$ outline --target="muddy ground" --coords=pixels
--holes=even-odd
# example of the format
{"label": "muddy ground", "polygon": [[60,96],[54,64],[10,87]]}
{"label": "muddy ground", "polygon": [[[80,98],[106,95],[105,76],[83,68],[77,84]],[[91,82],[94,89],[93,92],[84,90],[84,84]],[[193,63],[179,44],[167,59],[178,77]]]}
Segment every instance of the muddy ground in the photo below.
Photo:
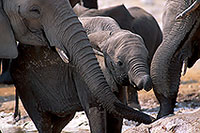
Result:
{"label": "muddy ground", "polygon": [[[15,123],[12,117],[14,110],[14,101],[15,87],[12,85],[0,85],[0,128],[3,132],[7,133],[22,132],[37,132],[34,126],[24,109],[20,102],[20,108],[22,116],[22,120]],[[175,110],[175,113],[178,114],[185,112],[189,112],[200,108],[200,61],[198,61],[192,69],[189,69],[184,77],[182,77],[181,83],[178,95],[177,102]],[[138,0],[101,0],[99,3],[100,8],[108,7],[108,5],[118,5],[124,3],[128,7],[136,5],[142,7],[148,11],[153,14],[153,15],[158,21],[161,26],[161,16],[163,8],[164,2],[163,0],[154,0],[154,4],[147,5],[142,3]],[[143,111],[156,117],[159,107],[158,103],[152,91],[148,92],[143,91],[139,91],[139,100]],[[84,133],[85,132],[89,132],[89,128],[88,125],[87,120],[83,112],[79,112],[75,117],[73,121],[69,123],[67,127],[62,131],[64,132],[68,131],[73,133],[78,132]],[[124,120],[123,132],[130,127],[135,125],[135,123],[128,121]]]}

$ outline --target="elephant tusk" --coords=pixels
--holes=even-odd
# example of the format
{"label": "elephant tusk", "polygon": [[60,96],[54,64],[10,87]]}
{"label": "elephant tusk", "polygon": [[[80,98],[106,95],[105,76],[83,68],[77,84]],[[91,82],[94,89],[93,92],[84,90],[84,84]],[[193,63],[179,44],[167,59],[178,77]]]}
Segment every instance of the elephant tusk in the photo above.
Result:
{"label": "elephant tusk", "polygon": [[188,58],[186,58],[183,62],[183,69],[182,76],[184,76],[186,74],[187,70],[188,62]]}
{"label": "elephant tusk", "polygon": [[176,17],[176,20],[185,18],[187,16],[192,12],[198,8],[200,4],[200,0],[197,0],[189,7]]}
{"label": "elephant tusk", "polygon": [[98,55],[104,57],[104,54],[101,52],[93,48],[93,50],[97,56]]}
{"label": "elephant tusk", "polygon": [[64,51],[56,47],[57,48],[55,48],[61,58],[65,63],[69,63],[69,58],[68,57],[64,52]]}
{"label": "elephant tusk", "polygon": [[[55,48],[61,58],[65,63],[69,63],[69,60],[68,56],[64,53],[64,51],[56,47],[57,48]],[[96,53],[94,54],[104,57],[104,54],[101,52],[95,49],[92,50]]]}

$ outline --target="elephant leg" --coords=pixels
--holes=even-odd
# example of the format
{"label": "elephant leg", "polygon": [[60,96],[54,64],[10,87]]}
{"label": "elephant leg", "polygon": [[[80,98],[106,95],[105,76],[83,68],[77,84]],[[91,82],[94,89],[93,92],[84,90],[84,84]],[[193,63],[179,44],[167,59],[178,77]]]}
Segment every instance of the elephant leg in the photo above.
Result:
{"label": "elephant leg", "polygon": [[83,6],[87,8],[89,8],[92,9],[90,8],[97,9],[98,9],[98,5],[97,0],[82,0],[83,2]]}
{"label": "elephant leg", "polygon": [[129,106],[133,108],[137,108],[137,109],[141,110],[141,107],[138,100],[138,95],[137,90],[130,86],[128,86],[127,89],[127,98],[128,100],[127,101]]}
{"label": "elephant leg", "polygon": [[53,130],[52,128],[53,133],[57,133],[61,132],[64,127],[72,120],[75,114],[75,112],[73,113],[68,115],[64,117],[53,116],[52,119],[52,120]]}
{"label": "elephant leg", "polygon": [[89,109],[89,113],[88,114],[86,110],[86,113],[89,120],[89,123],[91,132],[98,133],[106,133],[106,114],[104,110],[97,107],[93,107]]}
{"label": "elephant leg", "polygon": [[161,94],[156,92],[155,90],[154,93],[160,104],[160,108],[157,118],[160,118],[167,115],[172,114],[174,113],[175,103],[176,103],[177,93],[174,93],[173,97],[172,95],[170,96],[165,97],[165,96]]}
{"label": "elephant leg", "polygon": [[107,113],[107,118],[106,116],[107,120],[107,130],[106,128],[107,132],[108,133],[113,133],[111,132],[116,133],[121,133],[121,131],[123,123],[123,118],[116,117],[111,114]]}
{"label": "elephant leg", "polygon": [[174,60],[171,61],[171,67],[169,69],[169,77],[170,89],[168,91],[170,92],[167,94],[164,93],[166,92],[161,92],[155,89],[154,90],[155,95],[158,100],[160,104],[160,110],[158,114],[157,118],[160,118],[167,115],[172,114],[174,113],[175,103],[176,105],[176,100],[180,83],[181,71],[182,66],[183,64],[178,59],[178,61],[174,59]]}
{"label": "elephant leg", "polygon": [[[39,132],[40,133],[52,133],[51,124],[52,124],[51,121],[51,116],[50,114],[39,110],[38,104],[35,99],[35,98],[32,93],[32,92],[28,90],[31,90],[27,88],[23,89],[18,89],[16,86],[17,91],[20,90],[18,94],[19,94],[19,98],[20,97],[24,107],[29,115],[31,119],[35,125]],[[29,91],[22,91],[26,89]]]}
{"label": "elephant leg", "polygon": [[[111,114],[107,112],[106,115],[106,119],[107,127],[106,125],[107,129],[106,128],[107,132],[108,133],[113,133],[111,132],[116,133],[121,133],[123,122],[123,118],[118,117],[114,116]],[[119,92],[117,93],[114,92],[118,99],[122,102],[126,104],[126,100],[127,102],[126,97],[127,92],[126,89],[123,87],[119,88],[121,87],[117,88],[119,89]]]}

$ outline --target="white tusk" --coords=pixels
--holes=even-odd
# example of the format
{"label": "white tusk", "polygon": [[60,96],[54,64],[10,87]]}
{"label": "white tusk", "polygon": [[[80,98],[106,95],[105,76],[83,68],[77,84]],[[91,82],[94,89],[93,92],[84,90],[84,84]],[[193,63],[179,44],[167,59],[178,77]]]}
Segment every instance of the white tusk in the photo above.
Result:
{"label": "white tusk", "polygon": [[101,52],[93,48],[93,50],[97,56],[98,55],[104,57],[104,54]]}
{"label": "white tusk", "polygon": [[183,69],[182,76],[184,76],[186,74],[187,70],[188,62],[188,58],[186,58],[183,62]]}
{"label": "white tusk", "polygon": [[181,19],[187,16],[192,12],[199,7],[200,3],[200,0],[197,0],[189,7],[176,17],[176,20]]}
{"label": "white tusk", "polygon": [[69,58],[68,57],[64,52],[64,51],[56,47],[57,48],[55,48],[61,58],[65,63],[69,63]]}

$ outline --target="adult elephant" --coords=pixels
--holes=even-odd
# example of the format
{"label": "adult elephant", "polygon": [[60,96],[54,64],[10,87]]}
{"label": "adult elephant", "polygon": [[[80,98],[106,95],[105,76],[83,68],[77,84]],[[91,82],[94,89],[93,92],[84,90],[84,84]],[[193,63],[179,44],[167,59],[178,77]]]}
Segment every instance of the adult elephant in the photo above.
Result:
{"label": "adult elephant", "polygon": [[[165,7],[166,7],[163,17],[163,28],[164,38],[162,43],[157,50],[153,58],[151,69],[151,74],[153,81],[155,94],[160,104],[160,109],[159,113],[157,117],[159,118],[166,115],[173,114],[176,101],[179,85],[180,84],[181,70],[184,61],[187,67],[191,68],[200,57],[200,15],[199,0],[198,0],[192,5],[193,1],[186,1],[168,0]],[[187,9],[187,8],[192,4],[191,8],[192,9]],[[186,8],[187,11],[183,12]],[[184,16],[186,18],[180,18]]]}
{"label": "adult elephant", "polygon": [[[11,62],[11,74],[18,93],[21,99],[26,110],[40,132],[60,132],[64,127],[73,117],[76,111],[84,110],[89,118],[90,127],[92,132],[100,132],[98,133],[107,132],[121,132],[123,118],[113,115],[108,112],[101,114],[101,108],[99,112],[95,112],[92,107],[96,107],[99,108],[93,96],[89,90],[88,92],[88,87],[81,77],[75,66],[71,63],[67,64],[63,62],[56,53],[44,46],[26,46],[20,43],[19,48],[19,57]],[[114,40],[119,46],[123,46],[125,50],[126,49],[137,50],[145,57],[147,56],[147,51],[140,36],[134,34],[130,32],[124,31],[120,31],[114,32],[109,31],[104,33],[98,32],[95,34],[90,34],[89,37],[92,41],[93,46],[96,39],[95,43],[100,43],[96,40],[100,38],[95,35],[101,35],[104,39],[101,40],[102,44],[111,42]],[[114,92],[121,101],[125,103],[125,90],[121,85],[121,87],[116,84],[113,76],[109,72],[109,68],[105,67],[107,63],[111,60],[105,59],[106,63],[104,63],[104,57],[99,60],[106,79]],[[151,122],[152,118],[146,115],[141,112],[135,111],[135,115],[138,115],[138,120],[141,122]],[[124,54],[122,57],[126,58],[130,60],[133,58],[131,55],[127,56]],[[140,117],[146,121],[140,121]],[[141,48],[139,43],[143,44]],[[123,48],[119,51],[123,52]],[[131,42],[133,45],[129,46]],[[139,71],[142,73],[143,69]],[[139,63],[136,59],[135,61]],[[138,53],[137,51],[134,53]]]}
{"label": "adult elephant", "polygon": [[[11,78],[9,70],[10,69],[10,65],[11,59],[4,59],[2,60],[1,58],[2,70],[0,78],[0,83],[7,84],[13,84],[12,78]],[[89,8],[93,8],[96,7],[97,9],[97,1],[95,0],[84,0],[84,5],[85,7]],[[70,3],[73,8],[78,2],[79,4],[80,0],[79,0],[69,0]],[[86,3],[86,6],[85,5]]]}
{"label": "adult elephant", "polygon": [[[69,2],[65,0],[28,0],[24,1],[18,0],[1,0],[0,7],[0,16],[1,24],[0,33],[5,33],[0,35],[0,58],[16,58],[18,54],[16,40],[23,44],[37,45],[41,45],[55,47],[63,59],[67,55],[70,61],[82,77],[85,82],[88,86],[89,90],[98,102],[108,111],[114,114],[131,119],[137,118],[140,122],[140,118],[134,113],[135,111],[121,103],[112,92],[106,81],[100,68],[97,61],[86,34],[76,15],[74,13]],[[141,118],[141,122],[144,120],[144,122],[147,120]]]}
{"label": "adult elephant", "polygon": [[[11,73],[15,83],[16,89],[27,111],[38,129],[39,131],[44,125],[39,122],[43,121],[47,127],[52,125],[54,131],[60,131],[72,118],[75,112],[84,109],[89,119],[92,132],[121,132],[122,122],[122,118],[114,116],[108,112],[103,116],[93,109],[89,110],[92,107],[97,105],[92,95],[87,90],[87,86],[83,81],[79,74],[76,70],[75,67],[70,64],[65,64],[59,60],[58,55],[43,47],[26,47],[21,44],[19,46],[20,56],[12,62],[11,69]],[[96,49],[104,52],[105,62],[101,60],[100,63],[106,79],[111,87],[117,98],[124,102],[125,102],[125,88],[121,84],[128,82],[128,72],[130,75],[130,81],[137,79],[146,85],[151,85],[151,80],[149,74],[147,61],[148,57],[148,52],[141,37],[129,31],[121,30],[117,23],[112,18],[98,17],[94,18],[88,17],[90,18],[81,18],[81,21],[89,34],[89,38],[92,44]],[[124,54],[124,51],[128,51],[133,54]],[[58,124],[55,122],[60,121]],[[32,99],[30,103],[30,98]]]}

